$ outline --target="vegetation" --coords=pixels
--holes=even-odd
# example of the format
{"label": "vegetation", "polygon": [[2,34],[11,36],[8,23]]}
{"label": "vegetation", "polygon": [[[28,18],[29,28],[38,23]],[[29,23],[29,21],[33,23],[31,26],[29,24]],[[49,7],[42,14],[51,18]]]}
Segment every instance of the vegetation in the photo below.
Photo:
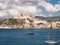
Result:
{"label": "vegetation", "polygon": [[5,25],[23,25],[25,23],[25,19],[15,19],[12,18],[8,19],[0,20],[0,25],[4,24]]}
{"label": "vegetation", "polygon": [[53,22],[57,21],[60,21],[60,16],[56,16],[54,17],[47,17],[47,21],[50,22],[55,21]]}
{"label": "vegetation", "polygon": [[9,25],[14,25],[18,24],[18,23],[17,19],[9,19],[8,22]]}
{"label": "vegetation", "polygon": [[18,22],[21,26],[25,24],[25,19],[22,19],[18,20]]}
{"label": "vegetation", "polygon": [[0,20],[0,25],[4,24],[2,22],[4,21]]}

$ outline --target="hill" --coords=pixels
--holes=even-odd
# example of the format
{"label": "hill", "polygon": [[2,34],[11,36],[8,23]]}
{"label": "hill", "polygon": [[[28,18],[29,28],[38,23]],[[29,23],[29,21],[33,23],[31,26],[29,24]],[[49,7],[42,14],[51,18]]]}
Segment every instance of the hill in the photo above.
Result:
{"label": "hill", "polygon": [[48,22],[55,21],[60,21],[60,16],[48,17],[36,16],[34,17],[41,20],[47,20]]}

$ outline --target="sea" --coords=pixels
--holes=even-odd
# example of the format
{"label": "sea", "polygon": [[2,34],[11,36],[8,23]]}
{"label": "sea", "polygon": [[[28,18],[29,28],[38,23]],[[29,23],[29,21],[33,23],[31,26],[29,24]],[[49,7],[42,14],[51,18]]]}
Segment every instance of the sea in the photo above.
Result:
{"label": "sea", "polygon": [[[0,29],[0,45],[60,45],[60,29]],[[47,40],[54,40],[59,41],[55,44],[46,44],[45,41]],[[29,34],[31,32],[34,34]],[[48,37],[49,35],[49,39]]]}

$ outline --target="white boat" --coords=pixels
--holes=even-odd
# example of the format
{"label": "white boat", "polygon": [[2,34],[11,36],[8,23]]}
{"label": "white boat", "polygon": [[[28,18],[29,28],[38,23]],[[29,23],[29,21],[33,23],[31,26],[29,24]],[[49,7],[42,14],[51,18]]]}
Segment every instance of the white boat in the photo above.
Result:
{"label": "white boat", "polygon": [[56,41],[54,37],[55,35],[54,30],[53,32],[54,34],[52,38],[54,39],[50,40],[50,32],[49,30],[48,40],[45,41],[46,44],[55,44],[59,42],[57,41]]}
{"label": "white boat", "polygon": [[54,40],[48,40],[46,41],[45,42],[45,43],[50,44],[56,44],[58,42]]}

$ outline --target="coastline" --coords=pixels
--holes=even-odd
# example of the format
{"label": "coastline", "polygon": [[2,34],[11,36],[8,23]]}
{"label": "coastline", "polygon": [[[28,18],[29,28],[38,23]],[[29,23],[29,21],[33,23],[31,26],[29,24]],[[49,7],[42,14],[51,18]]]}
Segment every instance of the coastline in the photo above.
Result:
{"label": "coastline", "polygon": [[0,29],[23,29],[28,30],[39,29],[55,29],[53,30],[57,29],[60,29],[60,28],[17,28],[5,27],[0,27]]}

